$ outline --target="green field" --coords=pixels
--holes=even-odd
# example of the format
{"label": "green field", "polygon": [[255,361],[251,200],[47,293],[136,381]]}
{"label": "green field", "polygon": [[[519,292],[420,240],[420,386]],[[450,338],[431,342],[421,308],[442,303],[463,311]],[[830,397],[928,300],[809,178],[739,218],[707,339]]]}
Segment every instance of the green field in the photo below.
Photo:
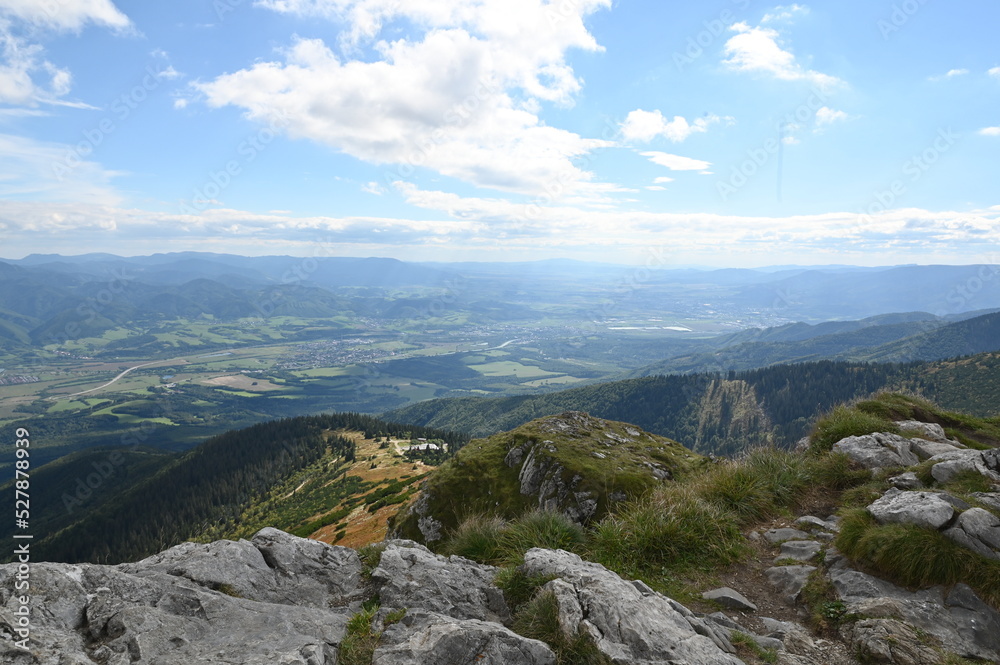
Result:
{"label": "green field", "polygon": [[488,377],[516,376],[518,378],[527,378],[531,379],[549,376],[557,376],[556,373],[546,371],[538,367],[526,365],[515,361],[499,361],[495,362],[477,365],[470,365],[469,367]]}

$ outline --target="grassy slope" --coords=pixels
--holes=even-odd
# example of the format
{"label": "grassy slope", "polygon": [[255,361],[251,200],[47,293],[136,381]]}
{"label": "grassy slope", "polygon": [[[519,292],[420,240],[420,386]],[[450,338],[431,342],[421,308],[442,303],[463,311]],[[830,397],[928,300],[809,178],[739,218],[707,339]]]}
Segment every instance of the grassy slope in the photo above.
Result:
{"label": "grassy slope", "polygon": [[[597,517],[603,516],[609,508],[609,495],[619,491],[630,497],[637,497],[661,483],[654,478],[647,464],[652,463],[668,469],[674,478],[682,478],[708,462],[670,439],[647,433],[627,424],[584,416],[564,414],[532,421],[511,431],[470,442],[452,459],[435,472],[424,487],[431,513],[451,531],[467,516],[481,514],[512,518],[527,512],[538,499],[520,494],[519,465],[512,468],[504,462],[512,448],[543,442],[535,448],[536,465],[556,464],[562,468],[561,478],[568,486],[575,477],[581,477],[576,492],[592,492],[598,502]],[[406,538],[423,539],[416,525],[418,516],[401,511],[394,525]]]}

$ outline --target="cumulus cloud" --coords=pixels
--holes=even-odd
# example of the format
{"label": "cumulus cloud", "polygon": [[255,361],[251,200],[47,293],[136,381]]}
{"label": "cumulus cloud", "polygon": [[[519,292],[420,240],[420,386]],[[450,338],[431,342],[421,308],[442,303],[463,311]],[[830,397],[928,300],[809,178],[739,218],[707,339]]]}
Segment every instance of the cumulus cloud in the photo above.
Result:
{"label": "cumulus cloud", "polygon": [[648,111],[638,109],[630,112],[621,126],[622,137],[629,141],[648,142],[657,137],[662,136],[673,142],[682,142],[695,133],[705,133],[711,125],[724,120],[716,115],[707,115],[689,123],[683,116],[674,116],[673,120],[668,120],[660,110]]}
{"label": "cumulus cloud", "polygon": [[780,80],[809,82],[822,90],[830,90],[844,84],[842,80],[836,77],[803,67],[792,52],[783,48],[779,43],[780,34],[775,29],[759,26],[751,27],[745,21],[731,25],[729,29],[737,33],[726,42],[724,49],[727,59],[722,63],[734,71],[769,75]]}
{"label": "cumulus cloud", "polygon": [[245,109],[249,118],[270,123],[280,118],[289,135],[323,143],[368,163],[395,165],[401,178],[420,166],[483,187],[536,195],[557,185],[567,193],[606,189],[575,161],[597,148],[614,145],[610,140],[589,138],[543,124],[538,115],[539,103],[570,104],[582,85],[565,59],[568,49],[601,50],[582,22],[587,15],[610,4],[608,0],[584,0],[556,7],[538,0],[466,0],[394,2],[387,0],[266,0],[257,4],[278,11],[346,20],[350,39],[369,43],[380,34],[383,24],[397,18],[409,19],[422,33],[417,37],[375,41],[367,59],[338,54],[321,39],[300,39],[281,52],[279,61],[262,62],[197,86],[211,107],[231,105]]}
{"label": "cumulus cloud", "polygon": [[981,128],[978,133],[985,136],[1000,136],[1000,127],[996,126]]}
{"label": "cumulus cloud", "polygon": [[107,0],[0,0],[0,103],[21,106],[33,106],[42,103],[84,108],[93,108],[88,105],[63,99],[69,93],[72,86],[72,76],[69,70],[54,64],[46,58],[44,48],[37,40],[37,31],[47,29],[57,31],[77,31],[89,23],[124,31],[131,26],[129,19]]}
{"label": "cumulus cloud", "polygon": [[15,18],[31,25],[65,31],[76,31],[90,24],[124,30],[131,26],[130,20],[109,0],[0,0],[0,17]]}
{"label": "cumulus cloud", "polygon": [[843,122],[849,119],[849,117],[847,113],[841,110],[837,110],[824,106],[816,111],[816,123],[819,128],[839,122]]}
{"label": "cumulus cloud", "polygon": [[709,162],[671,154],[658,151],[649,151],[639,153],[655,164],[659,165],[674,171],[705,171],[712,164]]}
{"label": "cumulus cloud", "polygon": [[988,75],[998,78],[1000,78],[1000,66],[996,67],[994,67],[988,70]]}

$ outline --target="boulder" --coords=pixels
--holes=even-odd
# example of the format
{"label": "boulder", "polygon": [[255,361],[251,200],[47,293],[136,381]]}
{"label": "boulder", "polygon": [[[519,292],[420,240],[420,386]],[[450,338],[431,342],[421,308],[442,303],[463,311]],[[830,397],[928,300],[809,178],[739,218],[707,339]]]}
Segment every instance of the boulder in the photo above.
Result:
{"label": "boulder", "polygon": [[847,437],[834,444],[833,448],[835,452],[843,453],[866,468],[873,469],[913,466],[920,461],[912,451],[910,440],[897,434],[889,433],[876,433],[867,435]]}
{"label": "boulder", "polygon": [[813,571],[815,571],[817,567],[804,565],[780,566],[765,569],[765,574],[771,583],[777,587],[789,604],[794,604]]}
{"label": "boulder", "polygon": [[471,663],[478,665],[555,665],[555,655],[547,645],[539,641],[523,637],[499,624],[470,619],[462,620],[426,611],[417,610],[408,612],[401,621],[390,626],[382,633],[379,646],[374,651],[372,665],[449,665]]}
{"label": "boulder", "polygon": [[1000,484],[1000,450],[994,449],[988,451],[968,450],[960,450],[938,454],[929,459],[934,463],[931,469],[931,474],[938,483],[947,483],[963,472],[975,471],[993,482]]}
{"label": "boulder", "polygon": [[893,487],[880,498],[867,507],[868,512],[881,524],[890,524],[895,523],[908,524],[935,529],[939,529],[948,523],[955,514],[955,510],[950,503],[944,500],[936,493],[913,491],[901,491]]}
{"label": "boulder", "polygon": [[911,450],[922,460],[927,460],[937,455],[957,451],[961,449],[951,444],[937,441],[929,441],[922,439],[911,439]]}
{"label": "boulder", "polygon": [[716,639],[698,633],[693,626],[696,622],[704,632],[712,632],[706,624],[676,602],[658,593],[643,591],[598,564],[584,561],[577,555],[559,550],[544,550],[535,548],[526,552],[523,570],[530,575],[555,575],[573,587],[583,616],[579,627],[594,636],[598,648],[615,662],[642,665],[669,662],[681,662],[691,665],[742,665],[742,662],[718,646],[725,636],[716,635]]}
{"label": "boulder", "polygon": [[[206,584],[141,563],[120,566],[48,564],[32,564],[32,656],[28,659],[8,641],[0,638],[0,661],[15,663],[110,663],[115,665],[136,662],[176,665],[193,663],[228,662],[250,665],[334,662],[350,613],[346,610],[282,604],[237,597],[233,589],[213,590]],[[16,625],[15,564],[0,566],[0,625]],[[205,549],[186,548],[169,553],[169,562],[181,569],[196,572]],[[254,571],[252,552],[228,543],[206,551],[238,551],[247,557],[239,563]],[[244,584],[250,596],[265,596],[275,588],[261,575],[264,586],[260,593]],[[184,552],[192,554],[191,562],[185,559]]]}
{"label": "boulder", "polygon": [[702,593],[704,599],[713,601],[726,608],[747,611],[756,611],[758,607],[737,591],[728,587],[723,587]]}
{"label": "boulder", "polygon": [[971,597],[963,595],[959,596],[962,605],[951,606],[946,603],[942,587],[934,587],[913,592],[908,591],[888,582],[858,571],[846,569],[830,570],[830,578],[838,595],[851,612],[862,614],[869,618],[882,618],[897,619],[926,632],[938,640],[943,648],[960,656],[992,662],[1000,661],[1000,653],[991,641],[967,625],[969,616],[967,606],[979,607],[972,599],[976,595],[969,590]]}
{"label": "boulder", "polygon": [[944,531],[944,534],[956,542],[988,558],[1000,559],[1000,518],[989,512],[978,507],[967,510],[961,514],[953,527]]}
{"label": "boulder", "polygon": [[897,665],[937,665],[941,662],[939,653],[923,641],[918,633],[911,627],[899,621],[890,619],[864,619],[857,622],[845,624],[842,631],[846,639],[853,645],[856,652],[866,663],[887,663]]}
{"label": "boulder", "polygon": [[926,423],[914,420],[896,422],[897,427],[903,432],[915,434],[928,441],[950,443],[942,426],[936,423]]}
{"label": "boulder", "polygon": [[919,489],[924,487],[924,485],[917,476],[915,472],[910,471],[892,477],[888,479],[889,483],[894,487],[901,490],[906,490]]}
{"label": "boulder", "polygon": [[492,583],[498,569],[455,556],[444,557],[432,553],[424,547],[412,542],[405,545],[389,544],[383,552],[378,566],[372,571],[371,579],[382,602],[387,607],[420,609],[459,619],[473,619],[503,623],[510,619],[510,613],[502,594]]}
{"label": "boulder", "polygon": [[265,528],[258,532],[251,541],[241,540],[237,542],[222,540],[207,544],[186,542],[135,563],[126,563],[119,566],[121,570],[140,577],[163,575],[183,577],[203,587],[252,600],[289,605],[303,605],[323,608],[344,605],[360,596],[362,564],[355,550],[297,537],[273,528]]}
{"label": "boulder", "polygon": [[803,540],[809,538],[809,534],[799,529],[787,528],[776,528],[768,530],[764,533],[764,537],[769,543],[776,544],[790,540]]}
{"label": "boulder", "polygon": [[786,559],[792,559],[797,561],[804,562],[811,560],[820,552],[822,546],[819,542],[810,540],[804,541],[790,541],[784,542],[781,546],[781,550],[777,560]]}

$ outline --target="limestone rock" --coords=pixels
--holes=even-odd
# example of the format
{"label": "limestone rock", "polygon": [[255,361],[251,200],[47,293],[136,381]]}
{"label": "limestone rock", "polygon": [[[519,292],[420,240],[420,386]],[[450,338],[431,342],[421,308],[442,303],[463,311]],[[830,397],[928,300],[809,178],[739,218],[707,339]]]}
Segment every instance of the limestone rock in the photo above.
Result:
{"label": "limestone rock", "polygon": [[942,484],[948,482],[963,472],[975,471],[995,483],[1000,484],[1000,449],[992,449],[987,451],[969,450],[960,450],[939,454],[930,458],[930,462],[935,462],[931,469],[931,473],[935,480]]}
{"label": "limestone rock", "polygon": [[[334,662],[349,614],[348,610],[286,604],[255,600],[290,591],[297,585],[280,581],[275,573],[269,579],[248,542],[221,541],[210,546],[172,548],[159,557],[120,566],[48,564],[32,564],[32,642],[34,658],[21,662],[58,664],[99,662],[115,665],[137,662],[170,665],[215,662],[255,664]],[[15,625],[16,601],[13,589],[16,565],[0,566],[0,625]],[[237,579],[225,577],[241,571],[261,585],[240,584],[249,597],[235,597]],[[17,653],[6,639],[0,638],[0,661],[16,663]],[[219,559],[221,575],[212,576],[206,562],[222,553],[232,554],[229,564]],[[315,588],[303,580],[296,582],[306,595]],[[210,587],[222,578],[227,580],[221,592]]]}
{"label": "limestone rock", "polygon": [[479,665],[555,665],[555,655],[547,645],[539,641],[525,638],[498,624],[471,619],[460,620],[431,612],[417,610],[408,612],[401,621],[390,626],[383,633],[379,645],[375,650],[371,665],[448,665],[472,663]]}
{"label": "limestone rock", "polygon": [[770,543],[775,544],[789,540],[801,540],[809,538],[809,534],[798,529],[788,528],[777,528],[768,530],[764,534],[764,538]]}
{"label": "limestone rock", "polygon": [[702,597],[707,600],[712,600],[723,606],[731,609],[756,611],[758,607],[737,591],[728,587],[723,587],[702,593]]}
{"label": "limestone rock", "polygon": [[940,661],[939,653],[923,642],[915,630],[902,622],[890,619],[864,619],[855,623],[846,625],[843,630],[846,638],[852,643],[865,662],[874,663],[889,663],[897,665],[937,665]]}
{"label": "limestone rock", "polygon": [[530,549],[525,556],[524,571],[533,575],[556,575],[573,587],[584,616],[581,627],[593,635],[599,649],[615,661],[632,665],[650,665],[667,662],[681,662],[691,665],[742,665],[741,661],[726,652],[712,639],[695,631],[691,621],[696,620],[704,629],[705,624],[688,611],[689,617],[679,610],[680,605],[656,592],[644,594],[634,586],[598,564],[584,561],[576,555],[558,550]]}
{"label": "limestone rock", "polygon": [[926,440],[935,442],[950,443],[942,426],[936,423],[926,423],[914,420],[896,422],[897,427],[904,432],[916,434]]}
{"label": "limestone rock", "polygon": [[924,485],[917,476],[915,472],[910,471],[890,478],[888,479],[890,484],[894,487],[901,490],[910,490],[923,488]]}
{"label": "limestone rock", "polygon": [[949,443],[937,441],[929,441],[922,439],[911,439],[911,450],[922,460],[926,460],[940,454],[958,451],[961,449]]}
{"label": "limestone rock", "polygon": [[500,590],[492,585],[496,571],[494,567],[476,563],[460,557],[441,557],[418,545],[404,546],[389,544],[383,552],[379,565],[373,570],[371,577],[383,604],[388,607],[420,609],[445,615],[457,619],[473,619],[503,623],[511,617]]}
{"label": "limestone rock", "polygon": [[810,540],[802,541],[787,541],[782,544],[778,560],[785,559],[792,559],[798,561],[805,562],[810,560],[820,552],[822,546],[819,542]]}
{"label": "limestone rock", "polygon": [[987,511],[980,508],[971,508],[960,515],[954,527],[946,530],[944,534],[962,545],[988,558],[1000,559],[1000,518]]}
{"label": "limestone rock", "polygon": [[852,569],[830,570],[830,578],[840,598],[848,607],[849,611],[877,618],[895,618],[926,632],[940,641],[943,648],[966,658],[976,658],[990,662],[1000,661],[1000,654],[992,643],[977,632],[968,629],[968,606],[979,607],[972,599],[964,594],[958,597],[962,605],[951,607],[945,603],[943,590],[939,587],[910,592],[888,582]]}
{"label": "limestone rock", "polygon": [[867,507],[868,512],[881,524],[890,524],[894,523],[909,524],[935,529],[939,529],[948,523],[954,515],[955,511],[951,504],[935,493],[912,491],[906,492],[893,488]]}
{"label": "limestone rock", "polygon": [[815,566],[799,565],[797,566],[780,566],[769,568],[764,571],[771,583],[777,587],[789,604],[794,604],[812,572],[816,570]]}
{"label": "limestone rock", "polygon": [[833,451],[843,453],[866,468],[871,469],[912,466],[920,461],[912,451],[910,440],[894,433],[876,433],[867,435],[847,437],[834,444]]}

